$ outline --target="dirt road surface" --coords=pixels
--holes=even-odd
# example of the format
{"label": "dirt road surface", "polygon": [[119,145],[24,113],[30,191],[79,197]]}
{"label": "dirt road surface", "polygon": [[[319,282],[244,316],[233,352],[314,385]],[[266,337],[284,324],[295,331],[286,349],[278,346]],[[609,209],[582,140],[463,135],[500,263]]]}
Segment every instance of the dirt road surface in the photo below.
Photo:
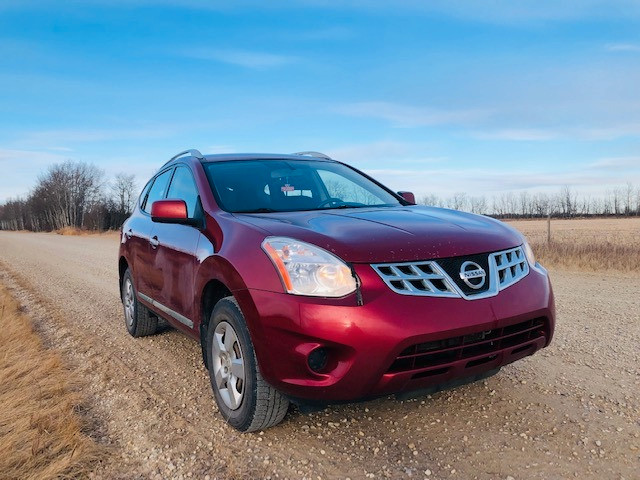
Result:
{"label": "dirt road surface", "polygon": [[111,446],[111,456],[95,471],[93,478],[351,478],[558,479],[563,478],[640,479],[640,279],[623,275],[552,271],[559,317],[554,343],[548,349],[509,366],[486,381],[411,401],[399,402],[391,398],[332,408],[306,416],[292,409],[282,425],[256,434],[241,434],[228,427],[218,416],[197,343],[172,330],[144,339],[132,339],[125,330],[117,286],[117,235],[70,237],[47,234],[0,232],[0,280],[13,289],[50,345],[61,350],[86,383],[89,409],[98,441]]}

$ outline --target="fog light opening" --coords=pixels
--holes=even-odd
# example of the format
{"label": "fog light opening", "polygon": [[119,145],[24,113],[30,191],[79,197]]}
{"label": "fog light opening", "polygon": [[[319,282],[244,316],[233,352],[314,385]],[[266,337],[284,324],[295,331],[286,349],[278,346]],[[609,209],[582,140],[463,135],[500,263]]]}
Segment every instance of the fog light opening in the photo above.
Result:
{"label": "fog light opening", "polygon": [[307,359],[309,368],[314,372],[318,373],[325,369],[327,365],[328,361],[328,353],[327,349],[323,347],[319,347],[310,352]]}

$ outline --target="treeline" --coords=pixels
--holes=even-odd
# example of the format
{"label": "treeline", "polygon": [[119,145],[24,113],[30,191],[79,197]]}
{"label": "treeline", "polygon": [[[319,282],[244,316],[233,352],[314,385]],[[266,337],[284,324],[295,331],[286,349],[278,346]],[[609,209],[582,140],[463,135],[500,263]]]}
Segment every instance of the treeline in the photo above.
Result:
{"label": "treeline", "polygon": [[134,175],[118,174],[113,179],[107,180],[103,171],[93,165],[82,162],[67,161],[63,163],[54,165],[38,178],[36,186],[26,198],[10,199],[0,206],[0,230],[11,230],[52,231],[71,227],[92,230],[118,229],[131,212],[138,193]]}
{"label": "treeline", "polygon": [[456,193],[449,197],[443,198],[433,195],[427,195],[418,199],[419,204],[443,207],[502,218],[543,218],[548,216],[562,218],[598,216],[640,216],[640,187],[636,188],[633,184],[629,183],[622,187],[618,187],[607,191],[604,195],[596,196],[581,194],[567,186],[562,187],[557,194],[537,193],[533,194],[526,191],[522,191],[518,193],[509,192],[488,198],[484,196],[470,196],[463,192]]}
{"label": "treeline", "polygon": [[[91,230],[118,229],[130,214],[137,198],[138,191],[134,176],[121,173],[107,181],[104,172],[93,165],[81,162],[68,161],[51,167],[39,177],[36,186],[26,198],[10,199],[0,206],[0,230],[52,231],[70,227]],[[640,189],[629,183],[623,187],[614,188],[601,196],[582,195],[565,185],[557,194],[520,192],[516,193],[510,192],[488,198],[484,196],[471,196],[463,192],[455,193],[446,199],[429,194],[418,199],[419,204],[437,206],[503,218],[541,218],[549,216],[566,218],[596,216],[640,216]]]}

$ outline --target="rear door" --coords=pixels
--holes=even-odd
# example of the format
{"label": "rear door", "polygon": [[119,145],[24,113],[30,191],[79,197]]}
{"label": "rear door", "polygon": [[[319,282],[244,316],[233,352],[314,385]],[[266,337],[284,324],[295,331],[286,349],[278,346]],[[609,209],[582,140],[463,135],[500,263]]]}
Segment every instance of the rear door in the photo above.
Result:
{"label": "rear door", "polygon": [[[201,234],[199,228],[193,226],[176,224],[155,223],[152,235],[152,241],[158,245],[151,251],[153,271],[151,275],[153,282],[154,299],[159,303],[159,307],[176,327],[191,329],[198,309],[194,306],[195,293],[194,288],[196,264],[196,252]],[[193,218],[201,216],[198,197],[198,191],[191,170],[185,165],[178,165],[168,188],[167,199],[183,199],[187,205],[188,217]]]}

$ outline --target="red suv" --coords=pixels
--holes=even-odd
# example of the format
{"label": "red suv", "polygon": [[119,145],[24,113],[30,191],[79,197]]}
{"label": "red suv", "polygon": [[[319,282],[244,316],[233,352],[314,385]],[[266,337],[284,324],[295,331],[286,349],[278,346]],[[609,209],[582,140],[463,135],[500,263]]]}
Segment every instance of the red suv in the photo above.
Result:
{"label": "red suv", "polygon": [[206,155],[191,149],[170,159],[146,185],[132,216],[123,224],[119,260],[119,277],[127,330],[135,337],[154,334],[160,317],[199,342],[220,413],[233,427],[244,432],[272,427],[284,418],[290,401],[303,405],[353,401],[382,395],[432,391],[484,378],[509,363],[529,355],[550,344],[555,324],[554,298],[546,270],[539,265],[523,236],[511,227],[487,217],[438,208],[417,206],[409,192],[395,193],[358,170],[319,153]]}

